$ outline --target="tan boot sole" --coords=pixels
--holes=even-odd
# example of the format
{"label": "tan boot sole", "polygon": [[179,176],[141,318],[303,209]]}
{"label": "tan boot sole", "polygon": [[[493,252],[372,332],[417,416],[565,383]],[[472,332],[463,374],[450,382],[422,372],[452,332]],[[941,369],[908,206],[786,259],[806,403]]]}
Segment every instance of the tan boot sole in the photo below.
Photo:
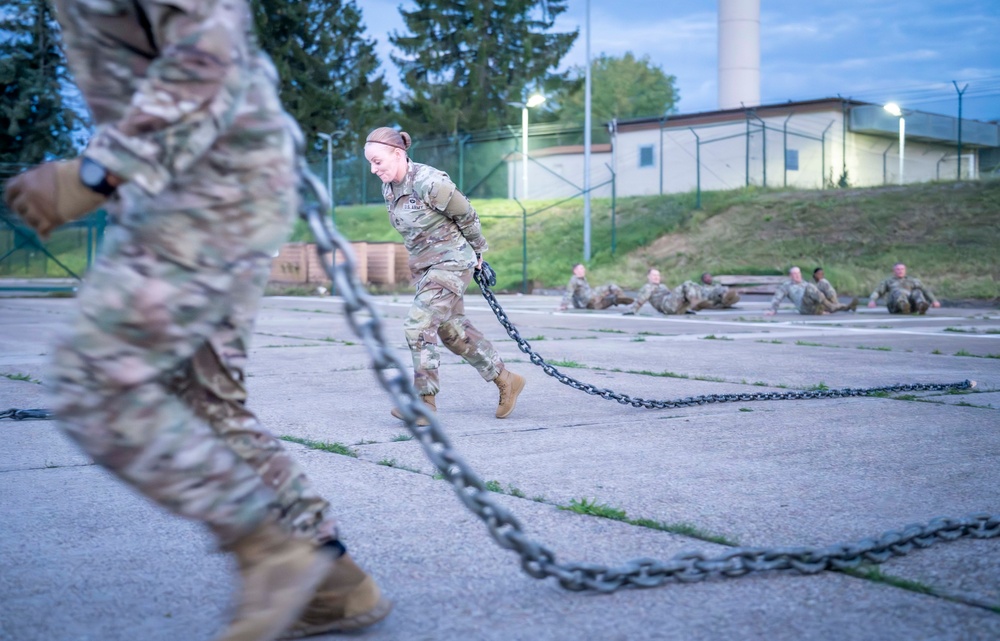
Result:
{"label": "tan boot sole", "polygon": [[391,611],[393,607],[392,601],[381,596],[375,606],[367,612],[322,624],[301,627],[287,632],[279,639],[296,639],[331,632],[345,632],[357,630],[371,626],[385,618]]}
{"label": "tan boot sole", "polygon": [[[390,413],[394,417],[402,421],[406,421],[397,408],[393,408]],[[425,426],[429,425],[429,421],[421,416],[417,418],[416,424],[419,426]]]}

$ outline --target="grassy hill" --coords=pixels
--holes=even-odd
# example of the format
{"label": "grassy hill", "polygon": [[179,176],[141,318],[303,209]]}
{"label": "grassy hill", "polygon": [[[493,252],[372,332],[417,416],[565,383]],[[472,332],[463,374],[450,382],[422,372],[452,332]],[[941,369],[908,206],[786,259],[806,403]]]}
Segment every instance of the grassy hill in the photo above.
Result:
{"label": "grassy hill", "polygon": [[[893,263],[902,261],[943,299],[1000,299],[1000,180],[818,191],[750,190],[702,193],[702,210],[694,210],[694,194],[618,198],[615,213],[615,252],[612,256],[611,199],[592,199],[591,260],[588,265],[588,280],[594,285],[613,280],[629,290],[642,286],[648,266],[657,266],[670,286],[708,271],[718,274],[780,274],[796,264],[807,274],[820,264],[840,294],[866,296],[880,280],[890,274]],[[522,291],[522,219],[527,225],[527,289],[564,287],[574,263],[583,259],[583,202],[581,198],[566,201],[532,201],[525,204],[526,212],[512,200],[474,200],[491,248],[486,257],[498,274],[498,291]],[[337,208],[336,225],[350,240],[399,241],[398,234],[389,226],[384,205]],[[296,229],[295,240],[308,240],[308,230],[302,224]]]}

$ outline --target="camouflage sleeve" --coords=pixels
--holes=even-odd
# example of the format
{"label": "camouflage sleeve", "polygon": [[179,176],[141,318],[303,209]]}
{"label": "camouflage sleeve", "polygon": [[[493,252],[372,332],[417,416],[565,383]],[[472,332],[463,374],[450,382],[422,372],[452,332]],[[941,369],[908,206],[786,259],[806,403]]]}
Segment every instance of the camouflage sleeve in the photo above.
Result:
{"label": "camouflage sleeve", "polygon": [[915,288],[921,290],[929,302],[934,303],[939,301],[928,288],[924,286],[920,280],[915,278],[914,281]]}
{"label": "camouflage sleeve", "polygon": [[647,282],[639,291],[632,305],[628,309],[628,311],[637,312],[650,298],[654,288]]}
{"label": "camouflage sleeve", "polygon": [[816,283],[817,288],[824,296],[827,300],[833,303],[839,303],[838,298],[835,290],[830,283],[825,278]]}
{"label": "camouflage sleeve", "polygon": [[776,288],[776,291],[770,303],[770,309],[775,312],[777,311],[782,300],[787,296],[789,284],[787,283],[783,283]]}
{"label": "camouflage sleeve", "polygon": [[574,275],[569,281],[566,287],[566,291],[561,301],[560,306],[566,308],[573,306],[573,297],[575,290],[575,285],[576,279]]}
{"label": "camouflage sleeve", "polygon": [[881,281],[875,290],[870,294],[869,299],[870,302],[875,302],[881,297],[887,294],[889,290],[889,279],[884,279],[886,280]]}
{"label": "camouflage sleeve", "polygon": [[479,255],[488,250],[488,244],[481,231],[481,224],[476,211],[469,201],[457,188],[446,173],[438,171],[433,180],[420,184],[415,184],[415,188],[423,201],[455,222],[463,236]]}
{"label": "camouflage sleeve", "polygon": [[233,119],[235,110],[247,88],[248,44],[232,8],[215,0],[136,0],[148,21],[148,32],[158,51],[123,116],[117,121],[98,128],[84,154],[127,182],[132,182],[150,194],[158,193],[176,176],[185,172],[208,150]]}

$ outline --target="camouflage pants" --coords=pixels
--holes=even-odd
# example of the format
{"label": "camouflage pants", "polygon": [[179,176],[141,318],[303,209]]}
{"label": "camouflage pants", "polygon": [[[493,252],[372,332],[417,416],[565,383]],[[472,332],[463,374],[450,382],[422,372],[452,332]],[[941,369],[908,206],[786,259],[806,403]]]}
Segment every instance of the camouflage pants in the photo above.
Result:
{"label": "camouflage pants", "polygon": [[242,369],[253,319],[271,259],[256,253],[223,265],[193,269],[164,258],[120,229],[124,238],[105,246],[107,250],[91,270],[79,295],[80,311],[67,335],[57,343],[54,367],[56,410],[64,429],[93,459],[152,500],[182,516],[206,522],[224,546],[242,537],[267,520],[277,520],[302,536],[322,541],[336,535],[326,502],[315,493],[302,472],[245,406]]}
{"label": "camouflage pants", "polygon": [[887,308],[890,313],[899,314],[906,314],[918,311],[921,304],[928,304],[921,290],[917,289],[909,291],[899,288],[891,290],[887,298]]}
{"label": "camouflage pants", "polygon": [[719,285],[711,286],[700,287],[700,300],[692,307],[696,310],[711,309],[721,309],[731,307],[739,300],[739,295],[725,286]]}
{"label": "camouflage pants", "polygon": [[683,283],[674,289],[670,294],[657,301],[650,300],[652,306],[664,315],[682,315],[700,302],[700,289],[692,283]]}
{"label": "camouflage pants", "polygon": [[587,309],[601,310],[612,306],[616,304],[616,298],[624,296],[624,291],[618,286],[614,284],[606,284],[592,290],[591,297],[587,305]]}
{"label": "camouflage pants", "polygon": [[817,315],[831,312],[836,310],[839,306],[830,303],[820,290],[810,283],[805,288],[802,300],[798,310],[800,314],[809,315]]}
{"label": "camouflage pants", "polygon": [[493,346],[483,335],[464,315],[464,292],[471,281],[471,270],[460,272],[431,269],[420,278],[417,285],[417,292],[408,316],[404,323],[404,332],[412,357],[414,368],[414,385],[419,395],[435,395],[440,389],[439,373],[440,357],[437,347],[439,338],[450,351],[468,361],[480,374],[484,380],[491,381],[497,377],[504,367],[501,359]]}

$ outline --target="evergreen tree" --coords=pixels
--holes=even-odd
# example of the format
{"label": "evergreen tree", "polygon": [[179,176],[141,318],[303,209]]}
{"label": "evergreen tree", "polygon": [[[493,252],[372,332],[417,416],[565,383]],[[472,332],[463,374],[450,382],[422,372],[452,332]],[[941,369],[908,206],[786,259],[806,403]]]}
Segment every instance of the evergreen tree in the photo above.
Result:
{"label": "evergreen tree", "polygon": [[69,84],[68,74],[59,44],[58,28],[53,15],[45,0],[9,0],[0,13],[0,161],[9,171],[15,169],[12,165],[36,164],[49,158],[70,156],[74,153],[73,130],[81,122],[79,117],[68,105],[63,91]]}
{"label": "evergreen tree", "polygon": [[316,134],[339,132],[334,153],[339,157],[358,153],[363,139],[371,128],[385,124],[390,112],[387,103],[388,86],[379,70],[380,63],[374,50],[375,42],[363,36],[362,14],[354,0],[253,0],[257,33],[261,46],[273,58],[281,79],[281,98],[286,108],[302,127],[308,145],[317,150],[326,147]]}
{"label": "evergreen tree", "polygon": [[[679,98],[675,76],[666,74],[662,69],[651,64],[648,55],[637,59],[630,51],[620,58],[602,54],[592,61],[591,76],[592,87],[591,106],[591,115],[593,123],[606,123],[614,118],[623,119],[666,115],[674,112]],[[553,97],[551,102],[559,107],[559,117],[562,122],[584,123],[585,98],[583,83],[579,82],[565,97]],[[582,79],[586,71],[582,68],[575,68],[573,74]]]}
{"label": "evergreen tree", "polygon": [[554,72],[578,35],[578,30],[566,33],[549,33],[557,16],[566,10],[567,0],[484,0],[477,2],[458,0],[414,0],[415,10],[400,10],[409,35],[393,34],[389,41],[403,53],[392,58],[402,72],[403,83],[410,93],[401,105],[404,124],[412,133],[445,134],[496,128],[519,122],[520,109],[507,103],[524,101],[529,88],[547,92],[556,90],[565,82],[568,74]]}

